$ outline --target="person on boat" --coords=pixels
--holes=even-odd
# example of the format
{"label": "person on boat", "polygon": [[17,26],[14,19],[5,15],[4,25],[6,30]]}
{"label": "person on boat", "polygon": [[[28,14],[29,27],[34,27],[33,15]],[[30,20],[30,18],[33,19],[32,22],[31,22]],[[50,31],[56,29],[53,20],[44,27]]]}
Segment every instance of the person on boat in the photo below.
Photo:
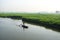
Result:
{"label": "person on boat", "polygon": [[26,26],[23,20],[22,18],[21,23],[19,26],[19,27],[23,27],[23,29],[26,28],[28,28],[28,26]]}

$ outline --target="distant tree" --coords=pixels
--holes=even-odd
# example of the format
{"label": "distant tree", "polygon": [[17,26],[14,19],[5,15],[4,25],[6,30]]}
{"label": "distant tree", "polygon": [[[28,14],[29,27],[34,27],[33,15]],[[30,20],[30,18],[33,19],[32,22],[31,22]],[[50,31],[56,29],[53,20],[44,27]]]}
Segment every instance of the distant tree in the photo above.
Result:
{"label": "distant tree", "polygon": [[56,11],[56,13],[60,13],[60,11]]}

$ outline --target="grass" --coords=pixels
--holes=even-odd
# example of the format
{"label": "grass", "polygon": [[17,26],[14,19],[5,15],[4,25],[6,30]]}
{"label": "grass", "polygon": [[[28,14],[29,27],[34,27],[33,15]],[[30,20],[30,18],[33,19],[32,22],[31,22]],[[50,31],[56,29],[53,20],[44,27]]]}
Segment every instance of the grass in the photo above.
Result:
{"label": "grass", "polygon": [[[21,17],[25,20],[23,21],[30,22],[37,24],[44,25],[48,25],[51,26],[49,25],[53,26],[57,27],[55,26],[60,26],[60,14],[41,14],[37,13],[39,14],[34,14],[22,13],[0,13],[0,17],[3,16],[3,17],[10,16],[23,16]],[[60,28],[60,27],[59,27],[59,28]]]}
{"label": "grass", "polygon": [[52,30],[60,32],[60,14],[42,14],[36,13],[38,14],[34,14],[30,13],[32,14],[26,13],[0,13],[0,17],[6,17],[10,18],[8,17],[16,19],[21,19],[22,16],[23,21],[26,22],[35,24],[45,27],[45,28],[52,29]]}

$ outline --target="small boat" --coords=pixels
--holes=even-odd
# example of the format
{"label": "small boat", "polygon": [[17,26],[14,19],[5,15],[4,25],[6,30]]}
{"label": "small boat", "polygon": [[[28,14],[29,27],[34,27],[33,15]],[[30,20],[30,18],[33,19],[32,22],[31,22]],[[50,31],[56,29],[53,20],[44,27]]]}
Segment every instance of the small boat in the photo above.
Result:
{"label": "small boat", "polygon": [[28,28],[28,26],[24,25],[21,26],[24,28]]}

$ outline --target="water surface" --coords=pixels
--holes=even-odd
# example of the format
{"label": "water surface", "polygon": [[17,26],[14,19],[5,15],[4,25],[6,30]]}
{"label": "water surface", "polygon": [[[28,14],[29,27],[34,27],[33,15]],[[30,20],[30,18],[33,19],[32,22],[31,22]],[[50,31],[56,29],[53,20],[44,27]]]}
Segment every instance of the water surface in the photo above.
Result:
{"label": "water surface", "polygon": [[28,29],[23,29],[20,25],[20,27],[17,25],[23,24],[22,21],[23,20],[15,20],[8,18],[0,18],[0,40],[60,40],[60,32],[52,31],[54,30],[44,28],[44,27],[31,24],[25,23],[26,26],[28,26]]}

